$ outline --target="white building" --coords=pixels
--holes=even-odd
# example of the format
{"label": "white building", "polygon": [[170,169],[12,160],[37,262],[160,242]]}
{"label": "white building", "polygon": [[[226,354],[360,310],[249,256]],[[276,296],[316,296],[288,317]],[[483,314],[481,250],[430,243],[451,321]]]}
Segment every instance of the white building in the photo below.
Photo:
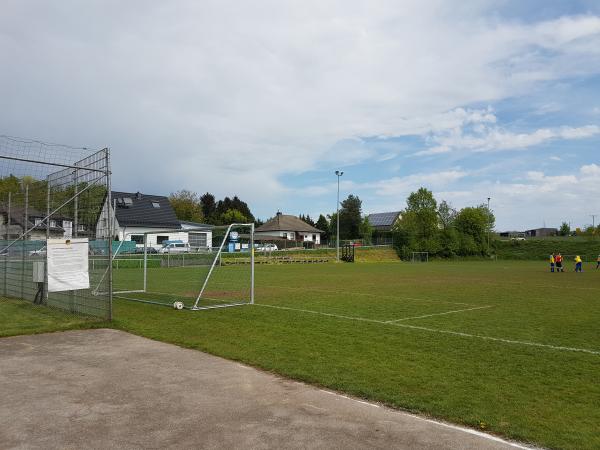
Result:
{"label": "white building", "polygon": [[113,191],[111,194],[113,205],[109,205],[105,202],[97,224],[96,236],[107,238],[109,216],[114,216],[114,232],[113,239],[121,241],[135,241],[137,247],[143,247],[144,241],[144,233],[160,233],[148,235],[148,246],[159,249],[166,240],[180,240],[184,243],[188,243],[188,233],[183,230],[167,197],[154,195]]}
{"label": "white building", "polygon": [[275,217],[266,222],[255,230],[255,237],[272,237],[282,239],[306,242],[311,242],[316,245],[320,245],[322,231],[308,224],[295,216],[289,215],[285,215],[278,211]]}

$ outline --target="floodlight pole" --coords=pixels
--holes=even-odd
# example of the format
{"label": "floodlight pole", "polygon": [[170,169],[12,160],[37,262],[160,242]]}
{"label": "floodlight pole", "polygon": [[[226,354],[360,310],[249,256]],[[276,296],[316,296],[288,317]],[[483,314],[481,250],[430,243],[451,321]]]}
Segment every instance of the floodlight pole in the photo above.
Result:
{"label": "floodlight pole", "polygon": [[489,256],[490,250],[490,234],[491,230],[490,209],[490,202],[491,198],[489,196],[487,199],[488,220],[487,240],[487,252]]}
{"label": "floodlight pole", "polygon": [[339,202],[340,182],[340,178],[343,174],[345,172],[337,170],[336,169],[335,173],[337,177],[337,195],[336,212],[337,226],[336,249],[336,259],[338,263],[340,261],[339,246],[339,235],[340,237],[339,230],[339,208],[340,200]]}

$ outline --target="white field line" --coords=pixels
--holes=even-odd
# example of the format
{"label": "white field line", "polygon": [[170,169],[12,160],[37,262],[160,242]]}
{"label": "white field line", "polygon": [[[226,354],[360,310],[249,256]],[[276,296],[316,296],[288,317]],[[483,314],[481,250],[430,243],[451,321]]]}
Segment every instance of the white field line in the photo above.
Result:
{"label": "white field line", "polygon": [[320,293],[339,294],[357,295],[362,296],[381,298],[387,299],[400,300],[409,300],[423,302],[433,303],[437,304],[441,303],[445,303],[458,305],[473,306],[472,303],[457,302],[451,301],[437,300],[417,298],[398,296],[382,295],[369,293],[357,292],[352,292],[340,290],[333,290],[313,289],[301,287],[281,286],[271,286],[271,288],[280,289],[299,290],[316,292]]}
{"label": "white field line", "polygon": [[[466,427],[456,425],[433,419],[431,419],[407,412],[386,407],[385,409],[388,411],[398,415],[408,416],[415,419],[447,428],[473,435],[496,442],[502,443],[517,448],[527,450],[531,450],[537,448],[523,445],[515,442],[509,441],[493,435],[480,431]],[[351,397],[346,395],[324,389],[318,389],[322,392],[325,393],[370,406],[378,408],[381,408],[381,405]]]}
{"label": "white field line", "polygon": [[491,341],[509,344],[536,347],[559,351],[579,352],[594,355],[600,355],[600,351],[588,349],[562,346],[557,346],[549,344],[500,338],[461,332],[424,327],[399,323],[392,323],[371,319],[339,315],[329,313],[271,305],[255,303],[256,306],[267,307],[308,313],[327,316],[341,319],[362,321],[410,329],[450,335]]}
{"label": "white field line", "polygon": [[488,306],[483,306],[471,308],[456,310],[439,313],[436,313],[425,315],[409,317],[393,320],[387,321],[384,323],[392,324],[397,322],[415,319],[426,318],[430,317],[437,316],[452,314],[462,312],[477,310],[482,309],[494,307],[491,305],[486,305]]}

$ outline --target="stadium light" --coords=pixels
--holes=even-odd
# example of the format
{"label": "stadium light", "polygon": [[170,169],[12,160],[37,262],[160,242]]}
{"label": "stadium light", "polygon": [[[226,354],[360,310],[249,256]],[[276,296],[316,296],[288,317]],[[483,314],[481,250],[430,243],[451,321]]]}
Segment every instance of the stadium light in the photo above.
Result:
{"label": "stadium light", "polygon": [[339,202],[340,181],[340,177],[345,173],[342,171],[337,170],[336,169],[335,174],[337,177],[337,195],[336,212],[337,226],[336,249],[336,259],[338,263],[340,261],[339,248],[339,208],[340,200]]}

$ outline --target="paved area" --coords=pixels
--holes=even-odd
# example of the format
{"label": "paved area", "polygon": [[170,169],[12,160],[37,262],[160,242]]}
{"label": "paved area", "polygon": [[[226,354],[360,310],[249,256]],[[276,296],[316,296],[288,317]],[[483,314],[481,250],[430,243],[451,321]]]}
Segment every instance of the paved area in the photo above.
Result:
{"label": "paved area", "polygon": [[240,448],[251,449],[274,448],[295,448],[496,449],[516,448],[511,444],[473,432],[423,419],[291,381],[213,356],[113,330],[106,329],[57,333],[0,339],[0,449],[39,448],[50,449],[113,448]]}

